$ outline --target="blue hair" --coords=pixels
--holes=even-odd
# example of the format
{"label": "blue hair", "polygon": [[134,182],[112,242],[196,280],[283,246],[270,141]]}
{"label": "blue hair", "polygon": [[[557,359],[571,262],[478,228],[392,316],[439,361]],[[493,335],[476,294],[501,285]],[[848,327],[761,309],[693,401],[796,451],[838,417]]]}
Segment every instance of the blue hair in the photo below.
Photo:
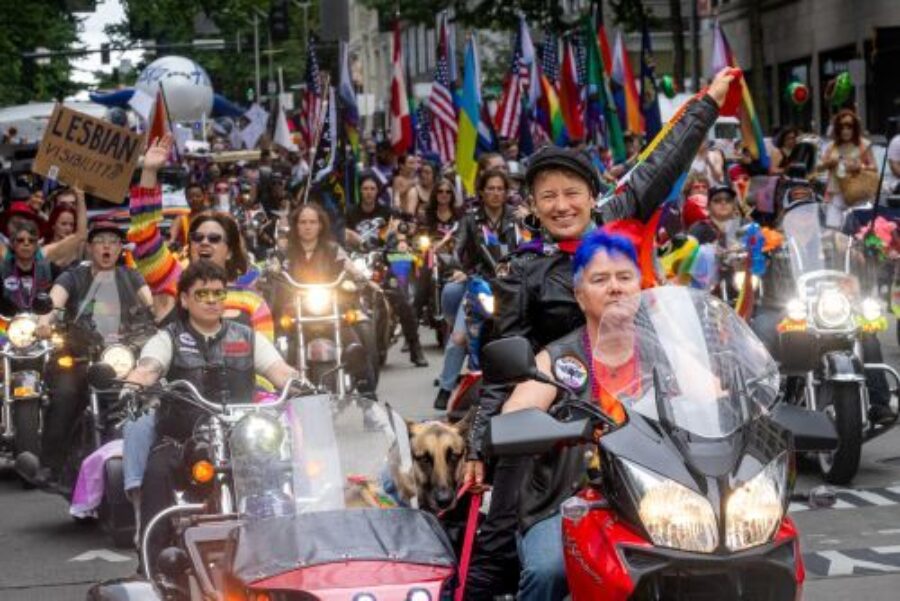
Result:
{"label": "blue hair", "polygon": [[573,279],[577,286],[580,282],[584,268],[588,265],[599,252],[604,252],[610,256],[623,256],[629,259],[640,274],[636,248],[630,239],[624,236],[605,232],[601,229],[594,229],[583,238],[574,255],[572,263]]}

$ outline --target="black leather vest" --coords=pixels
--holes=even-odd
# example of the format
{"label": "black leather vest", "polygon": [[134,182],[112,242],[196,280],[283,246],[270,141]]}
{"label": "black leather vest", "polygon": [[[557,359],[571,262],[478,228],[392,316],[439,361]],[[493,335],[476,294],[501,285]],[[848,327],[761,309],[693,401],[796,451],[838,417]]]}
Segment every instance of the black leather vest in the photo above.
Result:
{"label": "black leather vest", "polygon": [[[520,489],[520,524],[523,532],[536,523],[550,517],[558,511],[560,504],[579,490],[585,477],[591,446],[586,444],[575,447],[563,447],[541,456],[531,459],[530,469]],[[584,327],[580,327],[569,334],[547,345],[545,349],[549,354],[554,379],[577,391],[581,400],[591,403],[591,392],[589,362],[583,347]]]}
{"label": "black leather vest", "polygon": [[47,293],[52,286],[54,278],[51,264],[43,259],[35,259],[32,275],[32,284],[31,291],[27,293],[21,288],[21,283],[16,266],[15,259],[11,253],[0,264],[0,292],[5,311],[10,313],[31,310],[31,306],[35,296],[39,293]]}
{"label": "black leather vest", "polygon": [[[129,279],[129,268],[124,266],[116,266],[115,271],[115,277],[119,298],[119,304],[121,313],[120,332],[134,325],[137,320],[144,319],[145,313],[139,310],[144,304],[139,298],[137,289]],[[84,262],[69,270],[75,280],[75,292],[69,295],[66,304],[66,316],[70,319],[75,317],[81,304],[89,292],[94,278],[90,262]]]}

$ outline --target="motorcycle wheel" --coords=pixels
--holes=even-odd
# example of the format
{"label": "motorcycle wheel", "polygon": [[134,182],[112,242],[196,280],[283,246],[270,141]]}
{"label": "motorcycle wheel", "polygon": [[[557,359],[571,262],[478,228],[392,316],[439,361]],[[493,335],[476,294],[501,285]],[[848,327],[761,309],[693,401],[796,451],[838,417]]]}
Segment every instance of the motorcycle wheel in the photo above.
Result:
{"label": "motorcycle wheel", "polygon": [[28,451],[40,457],[40,418],[41,408],[39,399],[17,400],[13,405],[13,422],[15,430],[15,436],[14,441],[16,454]]}
{"label": "motorcycle wheel", "polygon": [[819,404],[834,423],[838,436],[838,447],[835,451],[818,453],[819,468],[826,482],[837,485],[847,485],[858,471],[863,441],[863,429],[861,409],[862,405],[859,386],[852,383],[839,383],[829,382],[819,388]]}
{"label": "motorcycle wheel", "polygon": [[134,546],[135,516],[133,507],[124,490],[124,478],[122,461],[121,457],[113,457],[106,462],[104,468],[105,474],[103,499],[99,509],[99,517],[101,525],[117,548],[128,548]]}

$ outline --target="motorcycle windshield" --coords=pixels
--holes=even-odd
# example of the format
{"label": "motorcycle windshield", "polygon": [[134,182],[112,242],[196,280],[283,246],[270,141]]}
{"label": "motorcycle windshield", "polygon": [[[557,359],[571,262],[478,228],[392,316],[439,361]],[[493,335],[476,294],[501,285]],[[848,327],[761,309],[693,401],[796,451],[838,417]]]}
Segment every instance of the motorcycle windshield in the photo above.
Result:
{"label": "motorcycle windshield", "polygon": [[607,306],[592,351],[594,372],[603,394],[625,404],[630,413],[637,413],[666,427],[710,439],[725,438],[759,415],[775,401],[778,389],[778,366],[746,323],[724,302],[700,291],[678,286],[666,286],[645,291],[630,301],[623,301]]}
{"label": "motorcycle windshield", "polygon": [[233,428],[230,441],[237,511],[242,521],[235,558],[235,572],[245,583],[306,566],[352,559],[395,561],[441,566],[452,565],[452,551],[434,517],[402,504],[396,496],[394,482],[411,476],[413,467],[405,421],[396,413],[370,401],[341,400],[325,395],[294,398],[281,415],[250,414]]}
{"label": "motorcycle windshield", "polygon": [[784,214],[782,223],[786,244],[790,257],[792,271],[795,278],[816,271],[827,270],[847,272],[847,265],[848,253],[852,248],[852,239],[840,232],[823,226],[820,219],[820,206],[814,202],[794,206]]}

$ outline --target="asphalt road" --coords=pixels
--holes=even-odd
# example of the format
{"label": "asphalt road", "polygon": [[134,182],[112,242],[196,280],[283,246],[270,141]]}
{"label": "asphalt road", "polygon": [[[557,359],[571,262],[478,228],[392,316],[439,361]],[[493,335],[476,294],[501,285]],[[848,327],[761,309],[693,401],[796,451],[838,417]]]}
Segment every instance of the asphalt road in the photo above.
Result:
{"label": "asphalt road", "polygon": [[[900,599],[900,428],[865,445],[861,470],[852,487],[840,492],[835,508],[811,510],[798,504],[791,509],[802,535],[802,550],[806,559],[807,581],[804,598],[813,601],[834,601],[852,599],[871,601]],[[0,601],[58,601],[81,600],[92,582],[133,574],[136,566],[132,551],[114,549],[95,525],[75,523],[68,515],[64,499],[40,492],[24,490],[8,469],[0,469]],[[379,387],[379,395],[411,420],[435,416],[430,404],[436,391],[432,384],[440,368],[440,358],[429,332],[423,332],[431,366],[416,370],[395,347]],[[892,324],[891,336],[885,336],[885,361],[900,367],[900,351],[894,341]],[[800,478],[797,490],[804,491],[820,483],[814,474],[804,473]]]}

